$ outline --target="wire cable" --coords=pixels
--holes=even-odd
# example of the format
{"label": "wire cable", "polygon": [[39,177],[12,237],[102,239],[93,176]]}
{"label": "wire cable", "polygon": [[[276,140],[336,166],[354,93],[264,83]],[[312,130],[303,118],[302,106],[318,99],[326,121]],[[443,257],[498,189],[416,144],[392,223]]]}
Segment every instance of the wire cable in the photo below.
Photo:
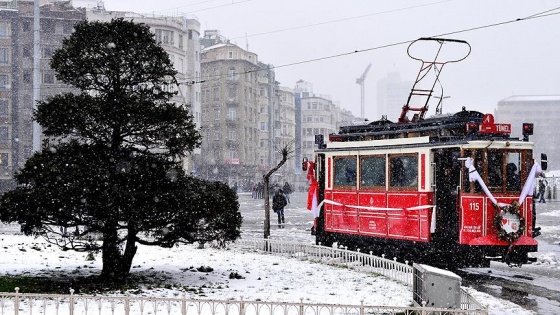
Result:
{"label": "wire cable", "polygon": [[[362,49],[358,49],[353,51],[327,56],[304,60],[285,64],[277,66],[270,66],[253,70],[250,70],[238,73],[236,75],[248,74],[260,71],[266,71],[309,63],[336,58],[342,57],[365,52],[383,49],[397,46],[411,43],[415,40],[409,40]],[[553,12],[559,10],[560,10],[560,6],[556,8],[544,11],[522,18],[478,26],[465,29],[429,36],[435,38],[458,34],[480,30],[515,23],[535,19],[552,16],[560,14],[560,12]],[[196,79],[188,79],[186,83],[181,83],[189,85],[202,83],[228,77],[228,73],[219,75],[207,76],[207,80],[196,81]]]}

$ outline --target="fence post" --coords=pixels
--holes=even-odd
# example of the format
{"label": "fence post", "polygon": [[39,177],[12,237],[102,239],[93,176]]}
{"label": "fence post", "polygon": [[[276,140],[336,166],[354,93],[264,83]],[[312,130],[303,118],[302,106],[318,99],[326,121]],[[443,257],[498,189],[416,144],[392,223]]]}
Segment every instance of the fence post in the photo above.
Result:
{"label": "fence post", "polygon": [[364,302],[364,300],[361,300],[360,303],[361,304],[360,307],[360,315],[365,315]]}
{"label": "fence post", "polygon": [[304,313],[303,298],[300,298],[299,314],[299,315],[303,315]]}
{"label": "fence post", "polygon": [[70,287],[69,293],[70,291],[69,304],[69,311],[70,315],[73,315],[74,313],[74,294],[75,290],[71,288]]}
{"label": "fence post", "polygon": [[242,297],[241,295],[240,300],[239,315],[245,315],[245,309],[244,305],[243,296]]}
{"label": "fence post", "polygon": [[130,315],[130,296],[127,295],[125,298],[124,305],[125,311],[125,315]]}
{"label": "fence post", "polygon": [[16,293],[14,303],[14,314],[17,315],[19,314],[19,287],[16,287],[15,290]]}

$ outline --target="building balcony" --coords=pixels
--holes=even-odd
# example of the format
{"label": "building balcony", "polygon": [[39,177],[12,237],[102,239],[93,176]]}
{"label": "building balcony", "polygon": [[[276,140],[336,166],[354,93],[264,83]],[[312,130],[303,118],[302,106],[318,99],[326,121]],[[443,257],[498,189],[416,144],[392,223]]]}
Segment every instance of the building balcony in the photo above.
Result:
{"label": "building balcony", "polygon": [[231,106],[239,106],[239,102],[237,98],[226,98],[226,102],[225,100],[226,105]]}
{"label": "building balcony", "polygon": [[229,126],[237,126],[240,122],[241,121],[237,118],[227,118],[226,121],[226,125]]}

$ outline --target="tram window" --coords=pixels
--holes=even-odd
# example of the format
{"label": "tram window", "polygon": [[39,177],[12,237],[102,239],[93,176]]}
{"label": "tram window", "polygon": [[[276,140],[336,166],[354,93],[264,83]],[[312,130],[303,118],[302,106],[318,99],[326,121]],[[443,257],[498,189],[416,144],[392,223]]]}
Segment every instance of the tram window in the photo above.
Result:
{"label": "tram window", "polygon": [[409,155],[404,155],[400,156],[394,156],[390,157],[390,187],[413,187],[417,186],[418,180],[418,161],[417,156]]}
{"label": "tram window", "polygon": [[506,190],[511,191],[519,191],[521,188],[521,175],[520,177],[521,154],[518,152],[507,152],[506,169]]}
{"label": "tram window", "polygon": [[385,156],[379,156],[371,157],[361,157],[360,170],[361,175],[360,180],[360,187],[367,187],[380,186],[385,187]]}
{"label": "tram window", "polygon": [[334,186],[356,186],[357,176],[356,172],[357,168],[356,157],[336,157],[334,160]]}
{"label": "tram window", "polygon": [[[482,179],[485,180],[485,165],[486,165],[484,157],[484,150],[465,150],[464,157],[470,157],[474,159],[474,165],[476,170]],[[470,182],[469,177],[469,172],[465,170],[463,173],[463,191],[467,193],[472,193],[474,192],[479,193],[483,191],[480,185],[477,181],[473,182]]]}
{"label": "tram window", "polygon": [[488,151],[488,186],[493,187],[502,187],[503,183],[502,169],[503,161],[503,152],[497,151]]}

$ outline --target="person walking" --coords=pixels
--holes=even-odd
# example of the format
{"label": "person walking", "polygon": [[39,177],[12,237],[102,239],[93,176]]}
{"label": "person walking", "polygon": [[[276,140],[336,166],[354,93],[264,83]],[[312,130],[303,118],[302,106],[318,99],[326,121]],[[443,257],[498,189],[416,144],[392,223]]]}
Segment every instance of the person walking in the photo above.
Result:
{"label": "person walking", "polygon": [[285,182],[282,189],[288,204],[290,204],[290,194],[292,193],[292,189],[288,182]]}
{"label": "person walking", "polygon": [[283,189],[277,189],[276,192],[273,197],[272,203],[273,211],[277,214],[278,218],[278,226],[279,228],[283,228],[284,220],[284,208],[287,204],[287,202],[282,190]]}
{"label": "person walking", "polygon": [[546,185],[545,182],[546,182],[545,180],[541,180],[539,183],[539,203],[546,203],[545,198]]}

